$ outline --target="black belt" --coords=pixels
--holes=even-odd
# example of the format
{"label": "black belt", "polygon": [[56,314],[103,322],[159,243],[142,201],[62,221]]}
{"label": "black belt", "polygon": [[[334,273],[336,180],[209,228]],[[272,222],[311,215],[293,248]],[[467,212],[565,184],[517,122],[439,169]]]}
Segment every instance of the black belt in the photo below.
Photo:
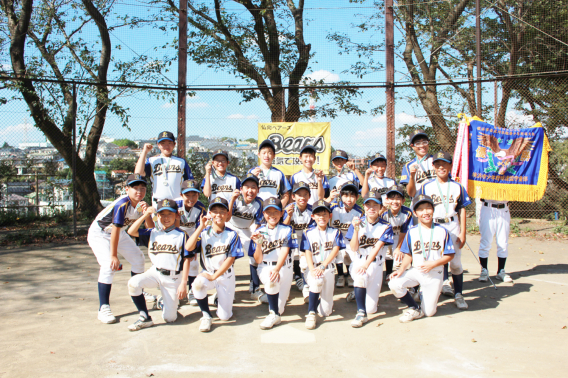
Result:
{"label": "black belt", "polygon": [[490,204],[484,200],[482,200],[484,206],[500,209],[506,208],[505,207],[508,205],[504,204]]}
{"label": "black belt", "polygon": [[[263,261],[262,264],[274,266],[277,265],[277,261]],[[289,257],[285,260],[285,264],[290,264],[292,262],[291,257]]]}
{"label": "black belt", "polygon": [[[228,268],[230,269],[226,269],[228,270],[223,274],[228,273],[226,274],[231,273],[232,269],[233,268]],[[214,270],[214,275],[217,271],[219,270]]]}
{"label": "black belt", "polygon": [[166,269],[156,268],[157,271],[163,275],[169,276],[173,273],[172,272],[175,274],[173,275],[177,275],[181,273],[181,270],[173,271],[171,271]]}
{"label": "black belt", "polygon": [[453,215],[452,217],[440,218],[436,218],[433,220],[437,223],[443,224],[444,223],[449,223],[453,221],[455,217]]}

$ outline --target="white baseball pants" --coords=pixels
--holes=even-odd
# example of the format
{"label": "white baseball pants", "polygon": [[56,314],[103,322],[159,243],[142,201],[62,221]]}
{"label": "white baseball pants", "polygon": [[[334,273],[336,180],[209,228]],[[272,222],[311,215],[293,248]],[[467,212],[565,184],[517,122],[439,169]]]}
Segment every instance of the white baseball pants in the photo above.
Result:
{"label": "white baseball pants", "polygon": [[316,293],[320,293],[320,303],[318,307],[318,313],[322,316],[327,316],[331,315],[333,306],[333,297],[335,282],[335,278],[334,269],[329,269],[329,268],[324,271],[323,277],[317,278],[313,275],[313,271],[310,271],[307,275],[307,279],[310,292]]}
{"label": "white baseball pants", "polygon": [[390,280],[388,285],[395,297],[400,298],[404,297],[408,291],[408,287],[414,287],[420,284],[421,296],[421,308],[426,316],[433,316],[437,310],[437,304],[443,283],[443,266],[437,266],[428,273],[424,273],[413,267],[406,271],[400,276]]}
{"label": "white baseball pants", "polygon": [[452,275],[458,275],[463,273],[463,268],[461,260],[461,255],[462,253],[461,248],[459,248],[457,244],[457,240],[459,236],[460,230],[460,225],[456,215],[454,220],[448,223],[440,224],[442,226],[447,230],[450,235],[454,247],[455,253],[453,259],[449,263],[450,271]]}
{"label": "white baseball pants", "polygon": [[280,270],[280,280],[276,282],[270,281],[270,273],[275,267],[274,265],[270,265],[263,263],[259,264],[258,269],[258,273],[260,280],[264,286],[264,291],[268,294],[272,295],[275,294],[279,294],[278,302],[279,312],[281,316],[284,312],[286,303],[288,299],[293,279],[293,265],[290,257],[287,257],[285,263]]}
{"label": "white baseball pants", "polygon": [[367,256],[362,256],[358,254],[353,254],[352,256],[353,260],[350,266],[349,271],[354,283],[354,287],[366,288],[366,310],[367,314],[372,314],[377,312],[379,299],[383,277],[383,264],[384,258],[382,248],[377,257],[379,262],[375,261],[370,264],[365,274],[358,274],[357,272],[359,268],[366,262]]}
{"label": "white baseball pants", "polygon": [[508,206],[506,206],[502,209],[493,208],[488,206],[482,205],[480,212],[479,228],[481,236],[479,251],[479,258],[488,258],[491,245],[494,235],[496,240],[497,252],[497,257],[504,258],[508,257],[508,242],[510,231],[510,214]]}
{"label": "white baseball pants", "polygon": [[196,299],[200,300],[206,298],[208,290],[216,289],[218,297],[217,296],[218,304],[216,313],[219,319],[224,321],[230,319],[233,314],[232,310],[235,293],[236,284],[234,266],[232,266],[224,274],[213,281],[211,281],[202,276],[197,276],[192,285],[192,291]]}
{"label": "white baseball pants", "polygon": [[350,257],[352,252],[347,248],[339,251],[337,255],[335,260],[336,264],[338,264],[342,263],[346,265],[350,265],[352,261],[351,262],[351,257]]}
{"label": "white baseball pants", "polygon": [[[93,223],[88,232],[87,241],[98,261],[100,268],[98,282],[105,284],[112,284],[115,273],[110,267],[111,262],[110,247],[110,234],[103,231],[98,224]],[[121,230],[117,249],[119,254],[127,260],[131,265],[131,271],[137,274],[144,273],[145,263],[143,252],[136,246],[135,241],[123,230]]]}
{"label": "white baseball pants", "polygon": [[142,294],[142,288],[159,288],[163,299],[162,317],[165,322],[174,322],[177,318],[177,311],[179,300],[177,296],[177,290],[181,282],[181,274],[167,276],[157,271],[155,266],[152,266],[149,270],[144,273],[131,277],[128,283],[128,291],[131,296],[138,296]]}

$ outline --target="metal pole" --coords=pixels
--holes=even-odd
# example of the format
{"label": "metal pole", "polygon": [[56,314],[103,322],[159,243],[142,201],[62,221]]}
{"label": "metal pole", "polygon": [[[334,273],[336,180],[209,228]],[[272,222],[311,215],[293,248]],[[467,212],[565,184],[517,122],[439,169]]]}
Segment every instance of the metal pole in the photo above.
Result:
{"label": "metal pole", "polygon": [[481,89],[482,91],[481,76],[481,46],[480,23],[480,0],[476,0],[476,63],[477,85],[477,116],[482,118],[482,96]]}
{"label": "metal pole", "polygon": [[394,25],[393,4],[393,0],[385,0],[385,22],[386,66],[386,81],[387,85],[386,92],[387,140],[387,161],[391,162],[388,167],[387,176],[393,178],[395,177],[395,116],[394,79]]}
{"label": "metal pole", "polygon": [[185,159],[186,155],[186,144],[185,140],[186,130],[186,87],[187,65],[187,0],[180,0],[179,13],[179,34],[178,67],[178,124],[177,122],[178,134],[177,145],[178,157]]}
{"label": "metal pole", "polygon": [[39,182],[37,169],[36,167],[35,178],[36,194],[35,198],[36,212],[36,216],[39,216]]}
{"label": "metal pole", "polygon": [[496,81],[494,81],[494,124],[496,127],[500,127],[497,125],[498,109],[498,82]]}
{"label": "metal pole", "polygon": [[72,173],[73,199],[72,203],[73,221],[73,228],[74,238],[77,238],[77,225],[76,202],[76,153],[77,155],[76,146],[76,124],[77,104],[77,100],[76,85],[77,84],[73,83],[73,117],[72,144],[73,148],[72,155]]}

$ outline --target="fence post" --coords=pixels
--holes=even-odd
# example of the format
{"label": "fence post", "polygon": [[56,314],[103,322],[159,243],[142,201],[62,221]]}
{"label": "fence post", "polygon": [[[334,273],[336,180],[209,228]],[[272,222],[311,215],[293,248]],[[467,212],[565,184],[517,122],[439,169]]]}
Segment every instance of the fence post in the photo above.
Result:
{"label": "fence post", "polygon": [[36,167],[35,178],[36,195],[35,197],[36,213],[37,214],[35,215],[39,217],[39,182],[37,169]]}
{"label": "fence post", "polygon": [[386,110],[387,132],[386,149],[387,161],[394,162],[388,165],[388,177],[394,178],[396,173],[396,168],[394,163],[395,159],[395,114],[394,81],[394,25],[393,0],[385,0],[385,35],[386,67]]}
{"label": "fence post", "polygon": [[178,119],[177,126],[178,130],[177,145],[178,157],[179,157],[185,160],[186,156],[186,95],[187,59],[187,24],[188,20],[187,15],[187,0],[180,0],[179,9],[179,27],[178,72]]}
{"label": "fence post", "polygon": [[76,84],[74,81],[73,86],[73,110],[72,115],[73,119],[72,142],[72,149],[73,147],[72,156],[72,175],[73,197],[72,205],[73,219],[73,228],[74,238],[77,239],[77,226],[76,203],[76,153],[77,155],[76,146],[76,123],[77,103],[76,99],[77,95],[76,90]]}
{"label": "fence post", "polygon": [[481,22],[480,17],[480,0],[476,0],[476,64],[477,86],[477,116],[482,118],[482,94],[481,71],[481,45],[480,38],[481,40],[480,30],[480,26]]}

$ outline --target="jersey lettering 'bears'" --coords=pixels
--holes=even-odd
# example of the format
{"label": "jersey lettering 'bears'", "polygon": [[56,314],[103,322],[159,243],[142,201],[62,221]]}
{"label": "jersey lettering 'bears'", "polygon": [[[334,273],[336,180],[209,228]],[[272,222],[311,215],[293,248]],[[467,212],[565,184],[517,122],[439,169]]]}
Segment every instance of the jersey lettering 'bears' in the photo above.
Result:
{"label": "jersey lettering 'bears'", "polygon": [[[167,167],[166,172],[169,173],[182,173],[182,170],[180,165],[171,165]],[[159,176],[163,174],[163,171],[162,164],[159,163],[153,166],[153,175],[155,176]]]}
{"label": "jersey lettering 'bears'", "polygon": [[271,241],[264,241],[261,246],[263,253],[264,254],[268,254],[276,249],[278,249],[284,246],[288,242],[285,237],[282,239]]}
{"label": "jersey lettering 'bears'", "polygon": [[[320,248],[320,243],[318,242],[314,242],[311,244],[311,248],[312,254],[316,255],[319,254]],[[324,250],[330,250],[333,248],[334,242],[332,241],[327,241],[323,243]]]}
{"label": "jersey lettering 'bears'", "polygon": [[[424,245],[424,249],[428,250],[437,251],[441,250],[441,246],[439,241],[435,241],[437,242],[432,242],[432,246],[430,249],[430,242],[425,242]],[[412,253],[415,254],[421,254],[422,252],[422,248],[421,244],[419,240],[418,240],[414,242]]]}
{"label": "jersey lettering 'bears'", "polygon": [[224,192],[228,192],[232,193],[234,190],[232,186],[230,185],[221,185],[213,184],[211,187],[212,192],[215,193]]}
{"label": "jersey lettering 'bears'", "polygon": [[370,238],[365,235],[364,235],[359,238],[359,247],[361,248],[365,248],[374,246],[379,240],[379,238]]}
{"label": "jersey lettering 'bears'", "polygon": [[259,182],[261,188],[277,188],[278,186],[276,181],[275,180],[261,179]]}
{"label": "jersey lettering 'bears'", "polygon": [[227,244],[227,245],[216,246],[208,245],[205,246],[205,257],[210,257],[223,254],[227,254],[230,250],[231,246]]}
{"label": "jersey lettering 'bears'", "polygon": [[179,251],[177,247],[178,246],[167,244],[160,244],[157,242],[153,242],[150,248],[149,253],[155,254],[162,253],[178,253]]}
{"label": "jersey lettering 'bears'", "polygon": [[331,226],[343,232],[345,232],[349,229],[350,223],[341,223],[341,220],[337,219],[338,220],[333,220]]}
{"label": "jersey lettering 'bears'", "polygon": [[232,216],[233,216],[247,220],[252,220],[256,217],[255,216],[254,214],[241,212],[237,210],[233,212]]}

